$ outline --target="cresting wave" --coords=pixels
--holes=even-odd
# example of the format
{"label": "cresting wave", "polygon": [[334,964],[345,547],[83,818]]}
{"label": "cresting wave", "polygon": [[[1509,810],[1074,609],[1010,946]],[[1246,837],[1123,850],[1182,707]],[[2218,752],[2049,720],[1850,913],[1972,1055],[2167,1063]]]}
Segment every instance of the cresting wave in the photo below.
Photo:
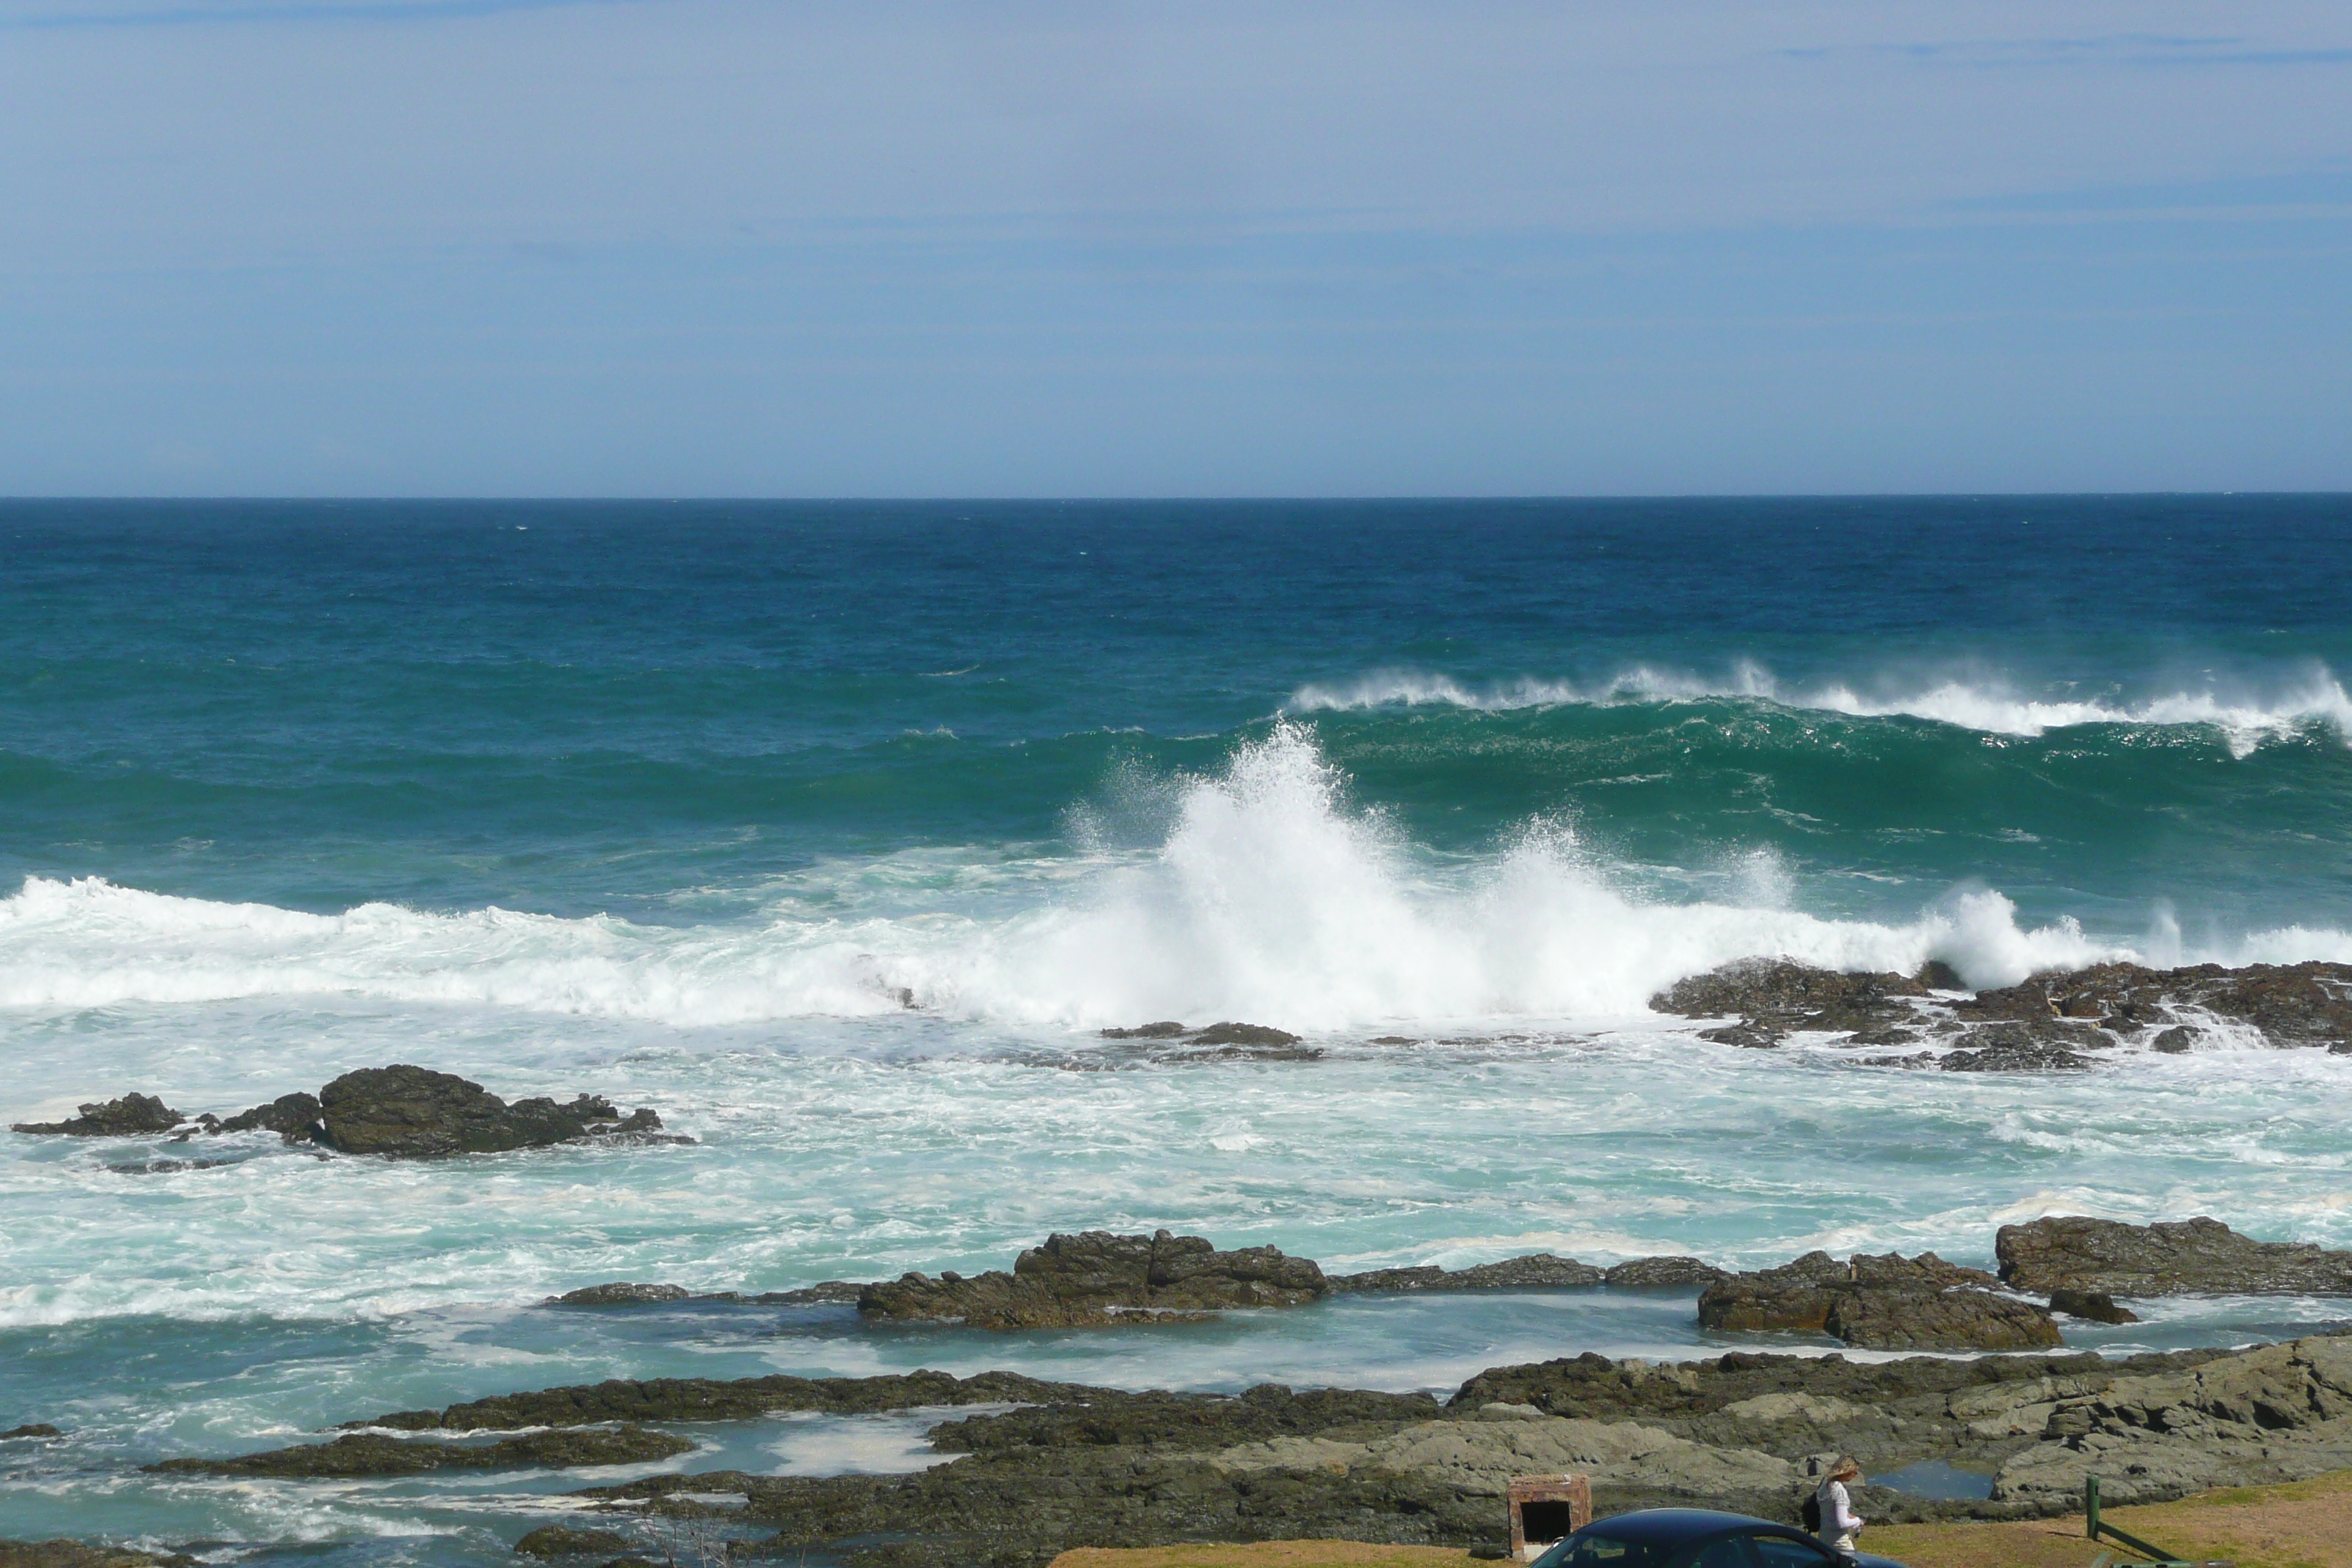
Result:
{"label": "cresting wave", "polygon": [[1559,706],[1741,699],[1860,718],[1907,715],[1987,732],[2028,736],[2080,725],[2209,726],[2221,732],[2233,753],[2243,757],[2264,741],[2289,737],[2317,722],[2352,744],[2352,694],[2324,667],[2266,699],[2228,699],[2212,690],[2179,692],[2134,701],[2036,700],[1963,680],[1946,680],[1902,693],[1865,697],[1845,683],[1806,688],[1782,683],[1759,664],[1742,663],[1724,680],[1637,667],[1593,685],[1532,678],[1474,689],[1443,674],[1406,669],[1374,670],[1348,684],[1301,686],[1285,706],[1293,714],[1436,704],[1488,712]]}
{"label": "cresting wave", "polygon": [[[1831,968],[1910,971],[1934,957],[1976,985],[2009,984],[2035,971],[2142,954],[2131,947],[2088,938],[2071,919],[2028,929],[1999,891],[1958,891],[1902,925],[1823,918],[1778,906],[1774,877],[1753,878],[1755,902],[1648,902],[1623,894],[1561,825],[1531,821],[1496,853],[1465,868],[1417,852],[1378,815],[1346,808],[1341,778],[1305,727],[1286,722],[1237,751],[1223,773],[1187,783],[1164,840],[1148,853],[1101,860],[1072,887],[1065,866],[1009,908],[911,907],[875,895],[863,913],[814,919],[788,901],[751,921],[675,929],[488,910],[446,915],[373,903],[332,916],[156,894],[94,879],[33,879],[0,904],[0,1006],[54,1009],[274,996],[354,997],[711,1025],[921,1010],[1013,1026],[1088,1026],[1155,1018],[1244,1017],[1315,1031],[1411,1020],[1630,1017],[1664,984],[1742,956],[1779,953]],[[2228,953],[2184,954],[2164,931],[2147,944],[2153,961],[2352,959],[2352,934],[2298,927],[2251,936]]]}

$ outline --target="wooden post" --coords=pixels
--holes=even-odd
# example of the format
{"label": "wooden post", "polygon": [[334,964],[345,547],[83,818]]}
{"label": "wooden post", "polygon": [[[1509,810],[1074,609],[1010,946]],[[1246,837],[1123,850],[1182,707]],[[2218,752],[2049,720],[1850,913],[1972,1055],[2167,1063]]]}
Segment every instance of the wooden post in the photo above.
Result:
{"label": "wooden post", "polygon": [[1511,1555],[1516,1562],[1529,1562],[1553,1543],[1590,1523],[1593,1515],[1590,1478],[1580,1472],[1557,1476],[1527,1476],[1513,1478],[1507,1488]]}

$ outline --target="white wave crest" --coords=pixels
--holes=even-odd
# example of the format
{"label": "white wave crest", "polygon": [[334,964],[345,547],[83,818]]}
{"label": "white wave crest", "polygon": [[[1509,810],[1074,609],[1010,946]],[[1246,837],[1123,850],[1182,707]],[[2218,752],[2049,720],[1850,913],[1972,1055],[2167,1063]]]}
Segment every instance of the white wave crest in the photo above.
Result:
{"label": "white wave crest", "polygon": [[[951,1016],[1038,1026],[1240,1017],[1310,1030],[1419,1019],[1629,1017],[1674,980],[1748,955],[1778,954],[1835,969],[1907,972],[1941,958],[1974,985],[2010,984],[2036,971],[2137,955],[2131,948],[2088,938],[2071,920],[2029,929],[1998,891],[1961,891],[1903,924],[1821,918],[1786,908],[1786,875],[1767,865],[1733,879],[1755,903],[1645,901],[1619,890],[1563,826],[1539,823],[1469,872],[1436,868],[1373,815],[1346,809],[1339,778],[1305,728],[1286,723],[1181,793],[1173,826],[1155,852],[1079,878],[1047,876],[1026,902],[962,911],[915,905],[857,919],[815,918],[787,903],[758,921],[679,929],[489,910],[445,915],[374,903],[333,917],[34,877],[0,905],[0,1005],[49,1009],[310,995],[450,1004],[699,1025],[894,1013],[908,1004]],[[2292,928],[2244,939],[2244,952],[2273,959],[2352,954],[2345,932]]]}
{"label": "white wave crest", "polygon": [[2352,742],[2352,695],[2324,668],[2267,699],[2229,699],[2213,690],[2179,692],[2136,701],[2047,700],[2019,696],[1997,687],[1951,679],[1891,695],[1864,696],[1846,683],[1804,688],[1782,683],[1759,666],[1744,662],[1725,680],[1636,667],[1594,685],[1529,678],[1474,689],[1439,673],[1381,669],[1340,685],[1309,684],[1297,689],[1285,707],[1291,714],[1439,704],[1488,712],[1555,706],[1675,701],[1724,697],[1767,700],[1782,706],[1862,717],[1911,716],[1987,732],[2030,736],[2080,725],[2208,726],[2220,730],[2235,755],[2245,756],[2264,741],[2285,738],[2317,721]]}

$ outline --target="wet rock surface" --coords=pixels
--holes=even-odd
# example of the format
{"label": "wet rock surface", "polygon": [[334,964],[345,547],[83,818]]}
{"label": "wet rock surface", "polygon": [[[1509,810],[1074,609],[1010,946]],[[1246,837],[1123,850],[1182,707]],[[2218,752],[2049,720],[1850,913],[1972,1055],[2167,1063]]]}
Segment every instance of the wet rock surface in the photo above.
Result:
{"label": "wet rock surface", "polygon": [[2273,1046],[2352,1052],[2352,964],[2316,963],[2228,968],[2210,964],[2163,971],[2121,963],[2037,975],[2017,984],[1954,997],[1960,977],[1937,963],[1913,975],[1833,973],[1782,959],[1747,959],[1683,981],[1650,999],[1654,1011],[1696,1019],[1738,1016],[1738,1022],[1699,1030],[1699,1038],[1738,1047],[1771,1047],[1799,1031],[1845,1034],[1844,1045],[1881,1048],[1938,1037],[1952,1049],[1869,1059],[1867,1066],[1936,1067],[1953,1071],[2035,1072],[2082,1071],[2099,1065],[2095,1053],[2127,1042],[2163,1053],[2189,1052],[2208,1037],[2249,1033]]}
{"label": "wet rock surface", "polygon": [[467,1079],[407,1064],[344,1073],[320,1091],[321,1142],[342,1152],[410,1158],[430,1158],[546,1146],[600,1135],[657,1133],[662,1123],[649,1108],[624,1116],[607,1100],[584,1094],[563,1105],[549,1098],[526,1099],[510,1104]]}
{"label": "wet rock surface", "polygon": [[1268,1247],[1221,1251],[1206,1239],[1160,1231],[1150,1237],[1095,1232],[1055,1236],[1019,1255],[1010,1274],[995,1269],[970,1279],[950,1272],[935,1278],[918,1273],[866,1287],[858,1300],[859,1312],[868,1318],[894,1321],[960,1321],[971,1326],[997,1329],[1101,1326],[1234,1308],[1292,1307],[1319,1300],[1329,1288],[1318,1265]]}
{"label": "wet rock surface", "polygon": [[1597,1267],[1549,1254],[1536,1254],[1452,1271],[1433,1265],[1380,1269],[1328,1278],[1328,1287],[1334,1293],[1387,1293],[1422,1291],[1486,1290],[1588,1288],[1603,1284],[1608,1272]]}
{"label": "wet rock surface", "polygon": [[692,1295],[683,1287],[672,1284],[615,1281],[575,1289],[550,1299],[545,1305],[584,1307],[658,1303],[689,1300]]}
{"label": "wet rock surface", "polygon": [[1931,1252],[1916,1258],[1857,1256],[1843,1263],[1819,1251],[1776,1268],[1727,1276],[1710,1284],[1698,1300],[1699,1322],[1713,1332],[1824,1332],[1858,1347],[1880,1350],[2024,1350],[2054,1347],[2063,1340],[2047,1310],[1998,1292],[1994,1276],[1947,1263]]}
{"label": "wet rock surface", "polygon": [[2141,1321],[2137,1314],[2116,1303],[2111,1295],[2102,1292],[2061,1288],[2051,1291],[2050,1306],[2053,1311],[2072,1317],[2114,1325]]}
{"label": "wet rock surface", "polygon": [[351,1434],[322,1444],[309,1444],[225,1459],[174,1458],[146,1467],[151,1472],[301,1479],[328,1479],[404,1476],[446,1469],[564,1468],[652,1462],[692,1451],[694,1443],[676,1436],[631,1426],[616,1429],[589,1428],[538,1432],[481,1445],[393,1436],[373,1433]]}
{"label": "wet rock surface", "polygon": [[2141,1226],[2084,1216],[2061,1216],[2000,1227],[1994,1242],[2001,1279],[2018,1289],[2093,1291],[2122,1297],[2234,1294],[2352,1294],[2352,1252],[2326,1250],[2310,1244],[2257,1242],[2207,1216]]}
{"label": "wet rock surface", "polygon": [[1085,1385],[1049,1382],[1012,1373],[992,1372],[961,1379],[946,1373],[925,1371],[860,1378],[809,1378],[785,1374],[730,1380],[696,1379],[616,1380],[499,1395],[435,1409],[397,1412],[347,1424],[352,1428],[467,1432],[622,1422],[686,1422],[753,1419],[775,1413],[805,1412],[847,1415],[930,1406],[1005,1403],[1043,1403],[1091,1396],[1096,1391]]}
{"label": "wet rock surface", "polygon": [[0,1441],[25,1439],[55,1438],[64,1435],[60,1428],[49,1423],[27,1423],[0,1433]]}
{"label": "wet rock surface", "polygon": [[516,1542],[514,1550],[517,1554],[544,1559],[593,1555],[610,1558],[627,1551],[632,1543],[625,1537],[613,1531],[551,1524],[533,1529]]}
{"label": "wet rock surface", "polygon": [[1704,1287],[1727,1275],[1727,1271],[1690,1256],[1650,1256],[1612,1265],[1605,1273],[1605,1282],[1614,1289],[1676,1289]]}
{"label": "wet rock surface", "polygon": [[198,1559],[183,1553],[160,1553],[123,1547],[90,1544],[68,1539],[30,1542],[0,1539],[0,1568],[194,1568]]}
{"label": "wet rock surface", "polygon": [[143,1135],[173,1131],[184,1119],[180,1112],[165,1105],[158,1097],[133,1092],[110,1101],[79,1104],[77,1117],[52,1123],[15,1123],[10,1130],[21,1133],[85,1137]]}

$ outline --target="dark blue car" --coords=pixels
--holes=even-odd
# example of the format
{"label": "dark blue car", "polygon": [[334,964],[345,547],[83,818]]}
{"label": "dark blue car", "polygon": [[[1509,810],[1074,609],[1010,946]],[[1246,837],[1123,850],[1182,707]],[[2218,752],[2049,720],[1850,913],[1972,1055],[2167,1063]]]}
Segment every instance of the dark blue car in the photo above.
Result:
{"label": "dark blue car", "polygon": [[[1841,1561],[1813,1537],[1794,1527],[1727,1512],[1686,1509],[1655,1509],[1631,1512],[1595,1521],[1560,1542],[1537,1558],[1533,1568],[1836,1568]],[[1842,1561],[1866,1568],[1904,1568],[1892,1560],[1864,1552]]]}

